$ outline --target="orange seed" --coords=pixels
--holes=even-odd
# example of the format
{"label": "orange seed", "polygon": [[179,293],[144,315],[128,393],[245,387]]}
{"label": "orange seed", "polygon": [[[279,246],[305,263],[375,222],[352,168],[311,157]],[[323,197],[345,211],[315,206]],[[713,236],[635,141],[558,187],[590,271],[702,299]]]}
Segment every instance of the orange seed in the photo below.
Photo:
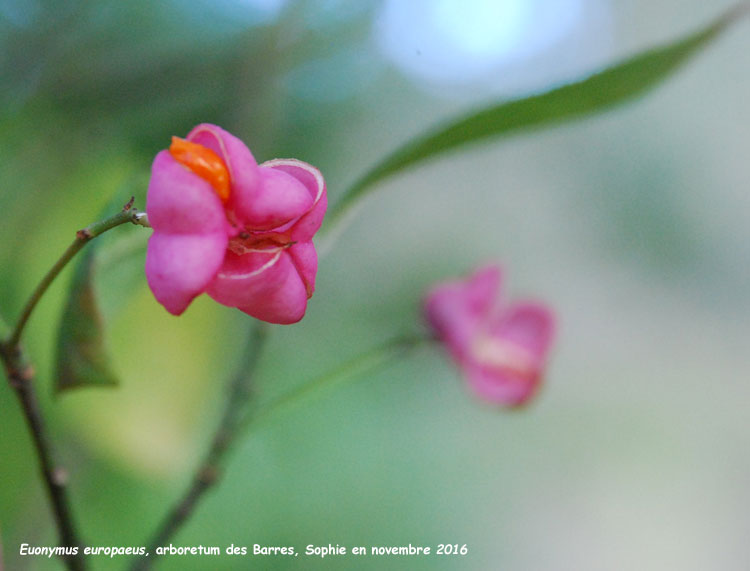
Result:
{"label": "orange seed", "polygon": [[207,147],[178,137],[173,136],[169,151],[174,159],[211,184],[211,185],[224,204],[230,199],[230,180],[228,168],[222,158]]}

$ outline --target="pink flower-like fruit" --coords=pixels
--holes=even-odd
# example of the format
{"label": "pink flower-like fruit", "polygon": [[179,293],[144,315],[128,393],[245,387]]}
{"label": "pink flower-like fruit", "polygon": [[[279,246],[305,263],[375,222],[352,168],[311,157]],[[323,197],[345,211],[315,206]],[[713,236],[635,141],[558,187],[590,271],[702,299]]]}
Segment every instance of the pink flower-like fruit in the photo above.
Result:
{"label": "pink flower-like fruit", "polygon": [[511,407],[524,404],[535,394],[542,380],[548,353],[554,338],[555,318],[551,310],[541,303],[523,302],[504,307],[500,303],[501,269],[496,266],[489,266],[479,270],[466,280],[449,282],[437,285],[426,296],[424,308],[428,322],[437,336],[443,343],[476,394],[487,401]]}
{"label": "pink flower-like fruit", "polygon": [[170,149],[159,152],[153,162],[146,207],[149,221],[154,231],[149,241],[146,259],[146,278],[156,299],[172,314],[180,315],[196,296],[204,292],[221,304],[236,308],[263,321],[282,324],[296,323],[304,316],[308,300],[313,294],[317,269],[317,257],[312,238],[321,225],[327,206],[326,187],[321,173],[311,165],[295,159],[276,159],[258,165],[248,148],[239,139],[214,124],[200,124],[183,139],[174,137]]}

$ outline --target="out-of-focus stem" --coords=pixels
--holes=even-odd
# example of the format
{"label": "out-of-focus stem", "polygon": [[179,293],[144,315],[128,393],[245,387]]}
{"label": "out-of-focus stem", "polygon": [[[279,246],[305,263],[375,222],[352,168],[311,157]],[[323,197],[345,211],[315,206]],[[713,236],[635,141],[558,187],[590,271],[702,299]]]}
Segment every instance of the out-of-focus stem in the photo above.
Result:
{"label": "out-of-focus stem", "polygon": [[61,547],[79,547],[78,555],[62,557],[70,570],[82,570],[86,568],[82,552],[83,547],[79,539],[71,512],[67,494],[67,474],[55,461],[48,432],[46,428],[33,384],[33,371],[30,365],[26,364],[20,349],[8,347],[6,344],[0,345],[0,351],[10,385],[14,390],[19,400],[33,440],[39,462],[42,475],[53,510]]}
{"label": "out-of-focus stem", "polygon": [[247,351],[247,358],[231,385],[224,415],[207,454],[196,473],[190,486],[169,512],[151,541],[147,550],[148,556],[138,557],[130,571],[143,571],[149,569],[156,558],[156,548],[168,542],[190,516],[204,493],[216,483],[220,474],[221,464],[231,446],[246,428],[250,430],[274,417],[281,411],[334,386],[374,370],[426,341],[424,337],[398,337],[348,361],[331,372],[308,383],[278,399],[255,416],[248,414],[247,407],[251,394],[251,376],[266,335],[265,326],[256,327]]}
{"label": "out-of-focus stem", "polygon": [[400,336],[355,357],[329,372],[301,386],[289,393],[280,397],[262,410],[256,415],[248,418],[246,425],[249,431],[266,422],[285,410],[297,405],[306,400],[347,381],[356,379],[366,373],[372,372],[391,362],[396,358],[428,341],[426,337],[410,336]]}
{"label": "out-of-focus stem", "polygon": [[223,461],[238,435],[242,417],[246,414],[251,400],[254,371],[268,334],[268,327],[264,324],[255,324],[248,337],[248,342],[244,352],[244,358],[238,370],[230,383],[223,415],[204,459],[196,471],[189,487],[169,511],[149,543],[145,555],[136,559],[131,569],[137,571],[148,570],[157,558],[156,548],[164,544],[174,535],[193,513],[199,501],[206,492],[217,483],[220,476]]}

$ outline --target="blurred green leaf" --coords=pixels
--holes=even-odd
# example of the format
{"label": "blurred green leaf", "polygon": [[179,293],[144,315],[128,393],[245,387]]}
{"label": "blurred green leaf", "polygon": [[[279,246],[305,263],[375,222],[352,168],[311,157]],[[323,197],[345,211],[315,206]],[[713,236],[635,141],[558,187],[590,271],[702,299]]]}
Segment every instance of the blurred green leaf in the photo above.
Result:
{"label": "blurred green leaf", "polygon": [[146,287],[144,266],[147,245],[151,231],[131,231],[127,228],[110,236],[104,236],[102,243],[97,245],[96,262],[94,270],[94,285],[97,293],[102,315],[106,323],[110,323],[118,317],[126,306],[126,301],[135,293]]}
{"label": "blurred green leaf", "polygon": [[0,317],[0,339],[5,339],[5,337],[9,334],[10,330],[9,326],[1,314]]}
{"label": "blurred green leaf", "polygon": [[748,9],[743,5],[730,11],[709,25],[667,45],[646,51],[603,70],[583,80],[565,85],[540,94],[488,107],[453,120],[403,145],[355,182],[341,197],[328,216],[329,226],[346,211],[376,183],[401,171],[463,145],[478,142],[491,137],[495,138],[545,126],[557,124],[594,113],[643,94],[663,81],[683,63],[708,45],[731,23]]}
{"label": "blurred green leaf", "polygon": [[94,249],[91,245],[77,265],[59,328],[57,357],[56,392],[80,386],[110,386],[119,384],[117,378],[110,368],[108,355],[105,347],[103,321],[97,302],[93,285]]}

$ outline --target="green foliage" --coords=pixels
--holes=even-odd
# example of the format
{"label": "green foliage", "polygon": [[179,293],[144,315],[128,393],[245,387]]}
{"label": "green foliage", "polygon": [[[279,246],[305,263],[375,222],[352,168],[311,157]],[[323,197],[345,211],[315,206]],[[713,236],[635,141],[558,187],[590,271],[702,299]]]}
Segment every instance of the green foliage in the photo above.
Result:
{"label": "green foliage", "polygon": [[1,314],[0,317],[0,339],[5,339],[6,337],[9,333],[10,332],[10,328],[2,316]]}
{"label": "green foliage", "polygon": [[461,146],[546,126],[550,126],[598,112],[643,94],[663,81],[682,64],[705,48],[731,23],[740,15],[743,9],[735,9],[703,28],[664,46],[646,51],[605,69],[583,80],[565,85],[540,94],[491,106],[460,117],[403,145],[369,171],[344,193],[327,217],[329,223],[338,218],[375,184],[401,171]]}
{"label": "green foliage", "polygon": [[[115,231],[89,243],[83,256],[77,262],[61,318],[57,342],[55,387],[57,391],[84,386],[110,386],[119,384],[117,378],[112,370],[105,342],[105,324],[127,298],[127,294],[134,289],[134,280],[142,277],[146,238],[144,233],[134,234],[117,228]],[[145,199],[146,180],[141,176],[134,176],[118,191],[105,209],[103,216],[114,214],[128,200],[128,196],[138,196],[140,205]],[[100,295],[104,289],[106,295]]]}
{"label": "green foliage", "polygon": [[82,386],[110,386],[118,384],[117,378],[111,370],[103,338],[103,321],[98,306],[92,281],[95,251],[91,247],[78,263],[62,316],[58,336],[56,367],[56,391]]}

